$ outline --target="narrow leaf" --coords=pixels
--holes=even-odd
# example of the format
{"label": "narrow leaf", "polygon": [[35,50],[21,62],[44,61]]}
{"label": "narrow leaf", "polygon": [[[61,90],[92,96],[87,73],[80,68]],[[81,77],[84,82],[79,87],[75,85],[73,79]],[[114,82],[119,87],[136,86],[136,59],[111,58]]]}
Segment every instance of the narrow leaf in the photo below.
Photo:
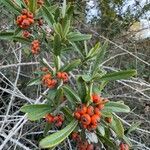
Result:
{"label": "narrow leaf", "polygon": [[108,44],[106,41],[103,45],[102,47],[101,45],[99,52],[96,57],[95,61],[92,68],[92,74],[95,74],[98,70],[99,66],[101,63],[103,59],[106,52],[107,46],[108,48]]}
{"label": "narrow leaf", "polygon": [[50,113],[50,106],[45,104],[35,104],[31,105],[26,105],[21,108],[21,111],[27,113],[29,120],[33,121],[38,120],[41,118],[42,118],[48,113]]}
{"label": "narrow leaf", "polygon": [[54,39],[54,43],[53,47],[54,49],[54,54],[57,56],[61,54],[61,37],[57,34],[55,34]]}
{"label": "narrow leaf", "polygon": [[67,38],[70,42],[74,42],[87,40],[91,39],[91,35],[86,34],[82,34],[78,32],[70,32],[67,36]]}
{"label": "narrow leaf", "polygon": [[125,70],[127,71],[122,71],[111,73],[105,74],[107,75],[102,76],[100,80],[105,81],[111,81],[115,80],[126,79],[131,77],[135,75],[136,75],[136,70]]}
{"label": "narrow leaf", "polygon": [[51,136],[48,136],[40,141],[40,147],[43,148],[51,148],[58,145],[59,144],[67,138],[70,134],[76,127],[78,123],[78,121],[74,120],[72,120],[69,125],[68,125],[63,129],[55,133],[50,135]]}
{"label": "narrow leaf", "polygon": [[21,8],[16,4],[10,0],[3,0],[2,3],[12,12],[18,15],[19,13],[20,15],[21,9]]}
{"label": "narrow leaf", "polygon": [[9,39],[13,39],[12,38],[14,34],[14,32],[10,32],[12,31],[8,32],[0,32],[0,39],[7,39],[5,40]]}
{"label": "narrow leaf", "polygon": [[27,83],[27,86],[37,85],[41,84],[41,78],[38,77],[38,78],[33,79]]}
{"label": "narrow leaf", "polygon": [[77,60],[75,60],[70,63],[62,68],[61,71],[67,72],[71,71],[81,63],[81,60],[79,59]]}
{"label": "narrow leaf", "polygon": [[52,26],[55,22],[53,14],[51,13],[47,7],[43,6],[42,9],[43,16],[49,25],[50,26]]}
{"label": "narrow leaf", "polygon": [[72,87],[67,86],[63,86],[64,92],[66,96],[69,101],[74,102],[80,103],[81,101],[81,100],[77,93],[72,89],[70,88]]}
{"label": "narrow leaf", "polygon": [[122,123],[117,117],[113,116],[113,119],[111,124],[109,124],[112,129],[114,130],[118,137],[123,138],[124,134],[124,129]]}
{"label": "narrow leaf", "polygon": [[63,1],[62,14],[63,19],[64,18],[66,13],[66,9],[67,5],[66,4],[66,0]]}
{"label": "narrow leaf", "polygon": [[107,102],[105,105],[105,106],[102,112],[123,112],[127,113],[130,112],[130,108],[126,105],[122,103],[118,102]]}

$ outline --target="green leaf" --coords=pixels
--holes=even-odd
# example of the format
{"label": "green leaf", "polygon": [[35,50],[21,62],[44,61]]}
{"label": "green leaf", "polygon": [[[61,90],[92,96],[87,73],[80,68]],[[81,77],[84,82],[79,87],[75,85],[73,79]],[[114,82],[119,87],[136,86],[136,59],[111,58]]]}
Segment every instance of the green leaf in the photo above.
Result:
{"label": "green leaf", "polygon": [[101,125],[99,125],[97,129],[98,129],[98,130],[102,136],[105,136],[105,128]]}
{"label": "green leaf", "polygon": [[62,107],[61,109],[64,114],[66,119],[70,122],[74,117],[73,118],[71,110],[67,107]]}
{"label": "green leaf", "polygon": [[18,6],[20,7],[24,6],[24,2],[21,0],[16,0],[14,1],[18,4],[16,5],[20,5]]}
{"label": "green leaf", "polygon": [[48,10],[50,9],[46,8],[48,7],[42,6],[42,10],[43,16],[47,22],[50,27],[55,23],[54,17],[52,13],[50,13],[52,12]]}
{"label": "green leaf", "polygon": [[123,139],[125,142],[125,143],[129,145],[129,147],[132,147],[132,144],[128,138],[128,136],[127,138],[124,134]]}
{"label": "green leaf", "polygon": [[54,37],[54,45],[53,46],[54,50],[54,54],[57,56],[59,56],[61,53],[61,38],[59,34],[55,34]]}
{"label": "green leaf", "polygon": [[70,102],[75,102],[80,103],[81,101],[81,100],[77,93],[72,89],[70,88],[72,87],[67,86],[63,86],[64,92],[67,98]]}
{"label": "green leaf", "polygon": [[127,71],[122,71],[111,73],[105,74],[107,75],[102,76],[100,80],[105,81],[111,81],[115,80],[126,79],[131,77],[135,75],[136,75],[136,70],[125,70]]}
{"label": "green leaf", "polygon": [[78,66],[81,62],[81,61],[82,60],[78,59],[76,60],[75,60],[71,62],[67,65],[62,68],[61,67],[61,71],[67,72],[71,71]]}
{"label": "green leaf", "polygon": [[45,104],[35,104],[31,105],[26,105],[22,107],[21,106],[21,111],[27,113],[29,120],[33,121],[38,120],[42,118],[48,113],[50,113],[50,106]]}
{"label": "green leaf", "polygon": [[77,83],[78,93],[81,98],[82,102],[85,101],[87,88],[86,85],[86,84],[80,75],[77,79]]}
{"label": "green leaf", "polygon": [[16,37],[18,36],[14,37],[13,36],[13,40],[17,42],[19,42],[23,44],[31,44],[31,41],[28,39],[21,37]]}
{"label": "green leaf", "polygon": [[114,116],[113,115],[113,119],[111,124],[108,125],[114,130],[118,137],[123,138],[124,134],[124,129],[122,123],[119,119],[120,118],[118,118]]}
{"label": "green leaf", "polygon": [[66,0],[63,0],[62,15],[63,19],[64,18],[66,13],[67,3],[66,5]]}
{"label": "green leaf", "polygon": [[12,39],[12,38],[14,34],[14,32],[9,31],[7,32],[0,32],[0,39],[4,39],[9,40],[7,39]]}
{"label": "green leaf", "polygon": [[105,106],[102,112],[122,112],[126,113],[130,112],[130,108],[126,105],[122,103],[118,102],[107,102],[105,105]]}
{"label": "green leaf", "polygon": [[20,14],[22,9],[16,4],[10,0],[3,0],[2,2],[9,10],[15,14],[18,14],[16,15]]}
{"label": "green leaf", "polygon": [[43,64],[45,65],[53,72],[52,68],[49,64],[45,58],[43,58],[42,61]]}
{"label": "green leaf", "polygon": [[34,79],[33,79],[27,83],[27,86],[37,85],[41,84],[41,78],[39,77]]}
{"label": "green leaf", "polygon": [[82,34],[78,32],[71,32],[67,35],[67,39],[71,42],[74,42],[87,40],[91,39],[92,36],[87,34]]}
{"label": "green leaf", "polygon": [[63,32],[63,36],[65,39],[67,34],[68,34],[70,27],[70,21],[68,17],[65,17],[63,21],[63,26],[62,24]]}
{"label": "green leaf", "polygon": [[102,135],[99,133],[97,134],[99,139],[100,139],[100,142],[102,142],[106,144],[109,148],[110,150],[114,150],[115,149],[116,150],[117,148],[115,143],[113,143],[115,142],[110,139],[104,136],[100,136]]}
{"label": "green leaf", "polygon": [[98,54],[99,50],[101,50],[100,46],[100,42],[98,42],[89,52],[86,57],[86,60],[90,59],[94,57]]}
{"label": "green leaf", "polygon": [[76,127],[78,123],[78,121],[74,120],[72,120],[69,125],[68,125],[63,129],[55,133],[50,135],[51,136],[48,136],[40,141],[40,147],[43,148],[51,148],[56,146],[66,139],[70,134]]}
{"label": "green leaf", "polygon": [[60,35],[60,37],[63,37],[63,29],[61,24],[59,23],[56,24],[56,22],[53,26],[54,28],[54,32],[55,30],[56,34]]}
{"label": "green leaf", "polygon": [[92,74],[94,74],[100,69],[98,69],[100,64],[101,64],[102,61],[106,52],[106,50],[108,46],[108,42],[106,42],[102,45],[104,46],[101,46],[99,52],[96,57],[95,61],[92,68]]}
{"label": "green leaf", "polygon": [[29,0],[29,9],[32,13],[36,13],[35,12],[37,8],[37,0]]}
{"label": "green leaf", "polygon": [[135,122],[137,123],[132,123],[128,130],[127,131],[126,135],[127,134],[128,134],[135,130],[140,126],[141,122]]}
{"label": "green leaf", "polygon": [[92,79],[91,75],[83,75],[81,76],[84,81],[86,82],[90,82]]}

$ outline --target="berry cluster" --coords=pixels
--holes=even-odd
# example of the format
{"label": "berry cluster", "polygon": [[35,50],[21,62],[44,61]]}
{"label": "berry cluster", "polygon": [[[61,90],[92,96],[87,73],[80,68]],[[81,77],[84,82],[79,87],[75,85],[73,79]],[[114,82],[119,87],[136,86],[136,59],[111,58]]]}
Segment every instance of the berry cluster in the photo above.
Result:
{"label": "berry cluster", "polygon": [[129,146],[127,145],[128,144],[120,143],[119,147],[120,149],[118,150],[129,150]]}
{"label": "berry cluster", "polygon": [[63,80],[65,82],[67,82],[69,78],[67,73],[65,72],[58,72],[57,74],[57,78]]}
{"label": "berry cluster", "polygon": [[91,131],[96,129],[101,117],[101,113],[100,111],[104,108],[104,104],[109,100],[103,99],[99,96],[100,95],[94,94],[92,96],[92,100],[94,104],[92,107],[92,105],[86,106],[85,104],[81,104],[76,110],[74,113],[75,118],[79,121],[84,129],[89,129],[87,130]]}
{"label": "berry cluster", "polygon": [[27,9],[23,9],[21,15],[17,17],[16,23],[20,28],[25,29],[29,28],[34,22],[33,13],[29,12]]}
{"label": "berry cluster", "polygon": [[51,74],[50,73],[46,73],[48,74],[45,74],[42,78],[43,85],[49,88],[54,88],[57,83],[57,80],[53,79],[52,78]]}
{"label": "berry cluster", "polygon": [[45,120],[49,123],[54,123],[56,127],[61,127],[63,123],[64,119],[63,115],[61,114],[54,116],[50,114],[48,114],[45,116]]}
{"label": "berry cluster", "polygon": [[88,141],[82,141],[81,136],[80,137],[79,133],[75,132],[73,132],[71,137],[73,141],[77,142],[77,149],[80,150],[94,150],[94,145],[93,144],[89,144]]}
{"label": "berry cluster", "polygon": [[[57,83],[57,80],[52,78],[52,75],[48,72],[48,68],[44,67],[43,66],[42,71],[46,73],[46,75],[45,73],[42,77],[42,81],[43,85],[49,88],[54,88]],[[65,72],[58,72],[56,76],[57,78],[63,80],[63,82],[67,82],[69,77],[67,73]]]}
{"label": "berry cluster", "polygon": [[33,42],[32,40],[31,46],[31,50],[33,54],[38,54],[40,50],[40,42],[38,40],[34,40]]}

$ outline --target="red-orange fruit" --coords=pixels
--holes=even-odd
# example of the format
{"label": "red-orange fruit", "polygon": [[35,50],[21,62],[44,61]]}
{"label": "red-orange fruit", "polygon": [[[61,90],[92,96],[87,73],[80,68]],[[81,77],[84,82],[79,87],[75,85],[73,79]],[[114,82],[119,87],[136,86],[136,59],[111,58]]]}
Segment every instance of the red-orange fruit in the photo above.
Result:
{"label": "red-orange fruit", "polygon": [[81,123],[84,125],[89,125],[91,122],[91,117],[87,114],[83,114],[81,117]]}
{"label": "red-orange fruit", "polygon": [[85,150],[94,150],[94,145],[92,144],[88,144],[87,149]]}
{"label": "red-orange fruit", "polygon": [[54,116],[50,115],[52,114],[48,114],[45,116],[45,120],[50,123],[52,123],[54,120]]}
{"label": "red-orange fruit", "polygon": [[91,117],[94,113],[94,107],[92,106],[88,106],[87,109],[87,115],[88,113]]}
{"label": "red-orange fruit", "polygon": [[100,116],[96,114],[94,114],[91,118],[91,122],[94,126],[95,125],[100,121]]}
{"label": "red-orange fruit", "polygon": [[129,146],[127,144],[121,143],[119,146],[120,149],[118,150],[129,150]]}
{"label": "red-orange fruit", "polygon": [[100,117],[101,117],[101,113],[99,109],[97,108],[98,107],[94,108],[94,113],[96,114]]}
{"label": "red-orange fruit", "polygon": [[81,115],[85,114],[87,111],[87,106],[84,104],[83,104],[79,106],[77,110]]}
{"label": "red-orange fruit", "polygon": [[77,120],[81,120],[80,119],[81,116],[79,112],[75,112],[74,115],[74,116]]}
{"label": "red-orange fruit", "polygon": [[104,104],[99,104],[98,103],[97,108],[100,110],[104,109]]}
{"label": "red-orange fruit", "polygon": [[101,97],[97,94],[96,93],[92,94],[92,101],[95,103],[99,103],[101,101]]}

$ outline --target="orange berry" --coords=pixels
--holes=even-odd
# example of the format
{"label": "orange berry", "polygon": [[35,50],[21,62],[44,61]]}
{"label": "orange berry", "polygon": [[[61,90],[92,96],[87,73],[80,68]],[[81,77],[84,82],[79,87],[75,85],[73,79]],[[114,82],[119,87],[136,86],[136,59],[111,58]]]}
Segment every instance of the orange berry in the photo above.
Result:
{"label": "orange berry", "polygon": [[33,18],[33,13],[29,12],[27,12],[27,14],[28,18],[34,19]]}
{"label": "orange berry", "polygon": [[126,144],[121,143],[119,146],[120,149],[118,150],[129,150],[129,146]]}
{"label": "orange berry", "polygon": [[94,145],[92,144],[88,144],[87,149],[85,150],[94,150]]}
{"label": "orange berry", "polygon": [[59,114],[58,116],[57,114],[59,121],[63,122],[64,120],[64,116],[61,114]]}
{"label": "orange berry", "polygon": [[84,125],[89,125],[91,122],[91,117],[87,114],[83,114],[81,117],[81,123]]}
{"label": "orange berry", "polygon": [[94,113],[94,107],[92,106],[88,106],[87,109],[87,115],[88,113],[91,117]]}
{"label": "orange berry", "polygon": [[51,79],[51,74],[49,73],[47,74],[42,77],[42,80]]}
{"label": "orange berry", "polygon": [[25,29],[29,27],[30,23],[28,20],[29,19],[24,19],[21,24],[21,26],[24,30]]}
{"label": "orange berry", "polygon": [[92,101],[95,103],[99,103],[101,101],[101,97],[97,94],[96,93],[92,94]]}
{"label": "orange berry", "polygon": [[74,115],[74,116],[77,120],[81,120],[80,119],[81,116],[79,112],[75,112]]}
{"label": "orange berry", "polygon": [[105,120],[107,123],[111,123],[112,122],[112,118],[110,117],[106,117]]}
{"label": "orange berry", "polygon": [[50,114],[48,114],[45,116],[45,120],[50,123],[52,123],[54,120],[53,121],[54,117]]}
{"label": "orange berry", "polygon": [[94,109],[94,113],[98,115],[100,117],[101,117],[101,113],[99,109],[97,107]]}
{"label": "orange berry", "polygon": [[65,72],[62,73],[62,80],[63,78],[64,82],[67,82],[69,77],[68,78],[68,74]]}
{"label": "orange berry", "polygon": [[94,114],[91,118],[91,122],[94,126],[95,125],[100,121],[100,116],[96,114]]}
{"label": "orange berry", "polygon": [[60,72],[57,73],[57,78],[61,79],[62,77],[62,73]]}
{"label": "orange berry", "polygon": [[104,109],[104,104],[99,104],[98,103],[97,108],[100,110]]}
{"label": "orange berry", "polygon": [[62,122],[61,121],[57,121],[59,122],[55,123],[55,126],[58,127],[62,126]]}
{"label": "orange berry", "polygon": [[87,111],[87,106],[84,104],[83,104],[79,106],[77,110],[81,115],[85,114]]}
{"label": "orange berry", "polygon": [[51,81],[52,86],[55,86],[57,82],[57,80],[53,79]]}
{"label": "orange berry", "polygon": [[87,129],[90,131],[92,131],[96,129],[97,128],[97,124],[90,124]]}

